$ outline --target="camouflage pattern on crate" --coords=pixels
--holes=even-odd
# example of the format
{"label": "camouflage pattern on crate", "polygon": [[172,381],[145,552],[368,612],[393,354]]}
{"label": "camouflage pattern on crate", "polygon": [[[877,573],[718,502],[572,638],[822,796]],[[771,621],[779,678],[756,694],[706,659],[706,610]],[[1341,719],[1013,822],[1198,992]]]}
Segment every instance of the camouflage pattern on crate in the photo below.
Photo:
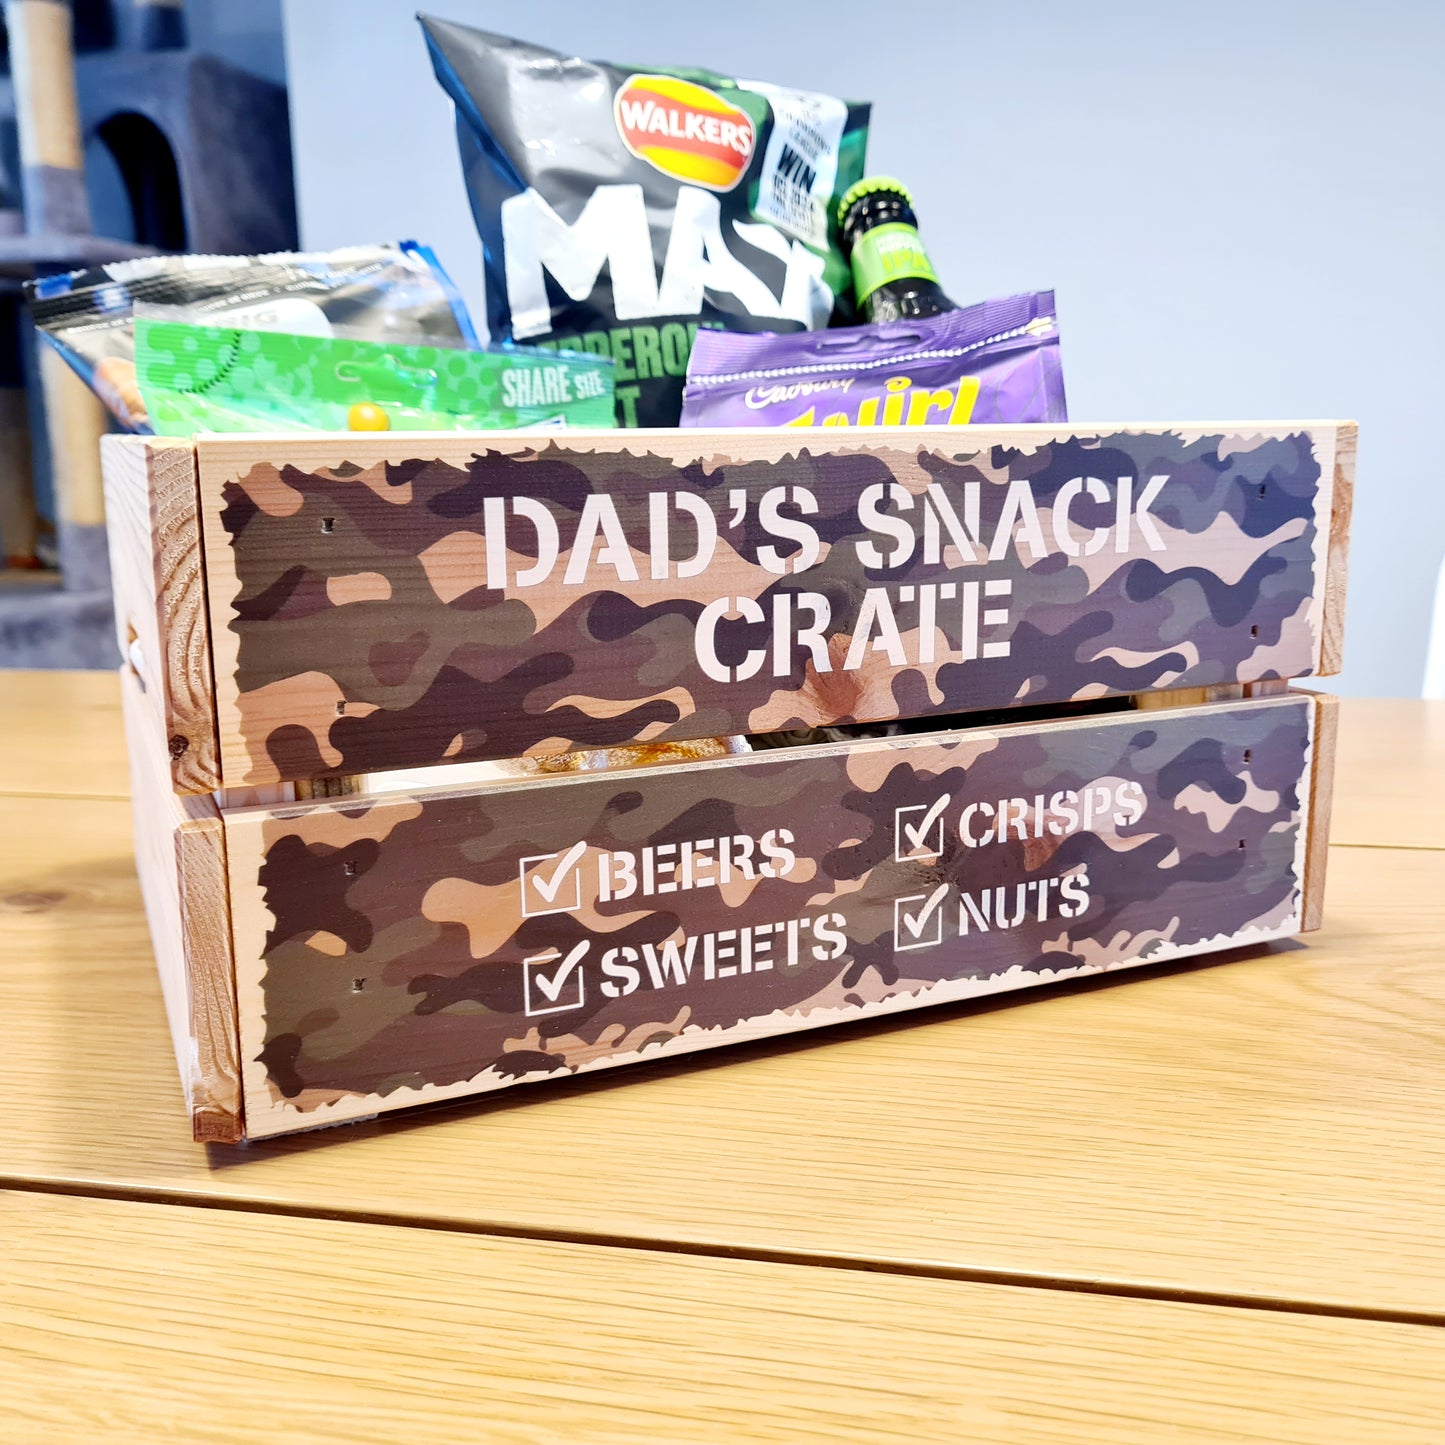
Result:
{"label": "camouflage pattern on crate", "polygon": [[539,1078],[1287,935],[1299,930],[1313,700],[1283,697],[768,753],[613,776],[584,776],[478,790],[353,799],[228,815],[248,1134],[254,1137]]}
{"label": "camouflage pattern on crate", "polygon": [[[1319,668],[1323,579],[1332,490],[1335,428],[1294,426],[1271,433],[1120,432],[1103,436],[1052,428],[908,432],[606,434],[604,438],[426,440],[444,459],[409,458],[419,440],[268,442],[306,465],[255,461],[257,444],[199,442],[225,783],[229,786],[449,761],[558,753],[640,740],[715,736],[1306,675]],[[688,562],[713,525],[718,537],[705,566]]]}

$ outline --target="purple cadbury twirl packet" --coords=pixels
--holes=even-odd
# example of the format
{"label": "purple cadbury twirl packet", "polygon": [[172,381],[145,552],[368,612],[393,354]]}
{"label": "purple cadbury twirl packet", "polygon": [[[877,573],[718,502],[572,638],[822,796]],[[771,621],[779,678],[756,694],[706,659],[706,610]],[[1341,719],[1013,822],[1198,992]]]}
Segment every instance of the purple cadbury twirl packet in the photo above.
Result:
{"label": "purple cadbury twirl packet", "polygon": [[685,427],[765,427],[831,425],[948,425],[1066,421],[1053,293],[1045,291],[989,301],[930,317],[883,324],[788,334],[698,331],[688,368],[681,423]]}

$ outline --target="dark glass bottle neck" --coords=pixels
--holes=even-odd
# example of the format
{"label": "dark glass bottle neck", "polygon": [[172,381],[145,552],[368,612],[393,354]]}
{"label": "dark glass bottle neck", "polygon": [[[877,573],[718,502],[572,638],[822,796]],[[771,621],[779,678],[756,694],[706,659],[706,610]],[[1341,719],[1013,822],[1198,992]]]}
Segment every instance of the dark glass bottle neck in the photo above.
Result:
{"label": "dark glass bottle neck", "polygon": [[882,285],[865,298],[861,309],[869,322],[878,323],[897,321],[933,316],[958,309],[938,284],[921,278],[910,278]]}
{"label": "dark glass bottle neck", "polygon": [[887,224],[904,224],[917,228],[917,217],[907,199],[895,191],[877,191],[864,196],[850,208],[844,219],[840,237],[844,254],[849,254],[858,236],[877,226]]}
{"label": "dark glass bottle neck", "polygon": [[[852,260],[855,288],[861,293],[871,286],[859,299],[859,311],[870,322],[884,322],[926,317],[957,309],[932,275],[932,268],[917,232],[917,217],[906,197],[894,191],[883,190],[867,194],[847,210],[840,234],[843,252]],[[879,284],[876,272],[866,283],[864,278],[871,268],[866,265],[859,245],[861,238],[877,228],[898,225],[909,227],[916,234],[913,243],[919,263],[916,273],[902,273]]]}

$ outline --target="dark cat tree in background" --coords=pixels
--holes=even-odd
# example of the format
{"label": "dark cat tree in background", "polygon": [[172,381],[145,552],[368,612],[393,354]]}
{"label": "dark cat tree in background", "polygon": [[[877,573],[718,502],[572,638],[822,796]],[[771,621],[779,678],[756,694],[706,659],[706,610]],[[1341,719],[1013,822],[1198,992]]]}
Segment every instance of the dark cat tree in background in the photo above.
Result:
{"label": "dark cat tree in background", "polygon": [[[22,279],[160,251],[243,253],[294,248],[297,239],[285,87],[189,48],[182,0],[6,0],[4,11],[9,79],[0,79],[0,550],[0,666],[112,666],[115,662],[97,444],[105,417],[82,383],[32,334],[19,293]],[[129,235],[95,235],[83,166],[84,149],[98,143],[110,157],[129,211]]]}

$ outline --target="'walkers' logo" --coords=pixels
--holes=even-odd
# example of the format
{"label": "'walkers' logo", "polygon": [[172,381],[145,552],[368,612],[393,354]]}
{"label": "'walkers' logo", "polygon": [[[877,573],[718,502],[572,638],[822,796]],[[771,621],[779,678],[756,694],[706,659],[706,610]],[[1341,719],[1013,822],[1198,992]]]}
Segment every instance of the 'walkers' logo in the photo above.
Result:
{"label": "'walkers' logo", "polygon": [[717,191],[728,191],[735,186],[746,169],[755,145],[755,129],[751,117],[710,89],[672,76],[632,75],[617,92],[614,110],[619,134],[628,150],[660,171],[679,180]]}

